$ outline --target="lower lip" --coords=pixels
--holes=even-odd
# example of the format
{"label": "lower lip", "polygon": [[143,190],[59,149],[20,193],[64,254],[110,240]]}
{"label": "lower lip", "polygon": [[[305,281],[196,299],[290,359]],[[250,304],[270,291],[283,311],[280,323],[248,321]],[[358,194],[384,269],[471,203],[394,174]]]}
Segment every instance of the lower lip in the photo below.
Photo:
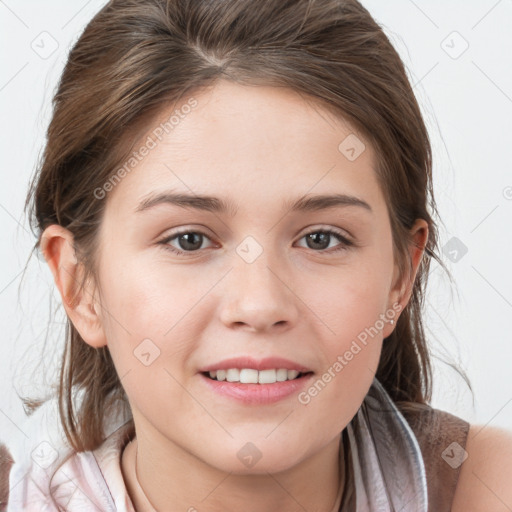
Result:
{"label": "lower lip", "polygon": [[248,404],[268,404],[277,402],[297,393],[309,382],[313,375],[311,372],[299,378],[289,381],[277,382],[270,384],[245,384],[238,382],[219,381],[211,379],[200,373],[200,375],[211,390],[220,395],[226,396]]}

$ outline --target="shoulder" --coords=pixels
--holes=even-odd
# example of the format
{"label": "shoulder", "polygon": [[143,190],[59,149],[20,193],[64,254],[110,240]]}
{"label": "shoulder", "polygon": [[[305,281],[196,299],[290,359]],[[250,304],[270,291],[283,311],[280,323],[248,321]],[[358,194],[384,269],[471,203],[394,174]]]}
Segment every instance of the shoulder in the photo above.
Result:
{"label": "shoulder", "polygon": [[512,510],[512,488],[509,484],[512,480],[512,432],[501,428],[475,424],[471,424],[469,431],[466,446],[467,459],[462,464],[452,506],[452,512],[464,512],[468,510],[475,512],[486,512],[490,510],[494,512],[506,512]]}

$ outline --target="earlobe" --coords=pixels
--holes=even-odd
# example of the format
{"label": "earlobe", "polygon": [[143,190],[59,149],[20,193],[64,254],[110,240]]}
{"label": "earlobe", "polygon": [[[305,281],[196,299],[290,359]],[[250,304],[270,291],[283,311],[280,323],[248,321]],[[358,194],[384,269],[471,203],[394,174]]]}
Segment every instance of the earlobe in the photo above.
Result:
{"label": "earlobe", "polygon": [[56,285],[59,291],[67,315],[85,342],[94,347],[98,348],[107,344],[101,319],[101,308],[95,297],[95,286],[90,278],[83,284],[84,269],[83,264],[78,261],[74,246],[74,241],[72,233],[61,226],[54,224],[47,227],[41,236],[40,247],[46,261],[52,273]]}

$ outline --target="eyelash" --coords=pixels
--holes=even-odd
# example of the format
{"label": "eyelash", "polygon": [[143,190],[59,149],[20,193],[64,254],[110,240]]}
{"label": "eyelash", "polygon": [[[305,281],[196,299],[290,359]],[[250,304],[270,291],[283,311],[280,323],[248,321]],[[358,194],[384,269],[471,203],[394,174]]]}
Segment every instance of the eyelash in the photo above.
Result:
{"label": "eyelash", "polygon": [[[304,238],[309,235],[321,233],[333,236],[341,242],[339,247],[332,249],[325,249],[317,251],[313,250],[313,252],[326,253],[331,254],[347,250],[356,244],[337,231],[330,229],[318,229],[304,234],[299,240]],[[192,254],[199,252],[199,250],[189,251],[184,251],[177,249],[169,244],[169,242],[185,234],[198,234],[209,239],[207,235],[201,231],[193,230],[184,230],[165,237],[157,243],[162,245],[164,249],[171,251],[171,252],[180,256]]]}

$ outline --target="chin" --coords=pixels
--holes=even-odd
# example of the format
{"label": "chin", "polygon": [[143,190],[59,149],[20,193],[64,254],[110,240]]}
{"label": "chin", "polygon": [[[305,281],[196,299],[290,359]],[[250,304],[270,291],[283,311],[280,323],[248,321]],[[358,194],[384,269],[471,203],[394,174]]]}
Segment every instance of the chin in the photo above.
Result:
{"label": "chin", "polygon": [[[265,475],[269,473],[276,473],[288,470],[301,462],[306,455],[301,451],[304,449],[304,443],[300,443],[296,446],[291,445],[287,445],[285,450],[282,441],[270,444],[268,440],[263,439],[259,442],[257,441],[253,442],[249,441],[245,442],[233,441],[220,452],[215,454],[209,453],[208,459],[202,459],[208,464],[222,471],[238,475]],[[231,456],[225,456],[229,453]]]}
{"label": "chin", "polygon": [[221,466],[217,465],[216,467],[221,471],[235,475],[242,476],[247,476],[251,475],[256,476],[260,475],[265,476],[269,474],[275,474],[289,470],[299,463],[294,459],[292,460],[281,457],[280,460],[265,460],[263,457],[251,467],[246,467],[237,459],[232,459]]}

